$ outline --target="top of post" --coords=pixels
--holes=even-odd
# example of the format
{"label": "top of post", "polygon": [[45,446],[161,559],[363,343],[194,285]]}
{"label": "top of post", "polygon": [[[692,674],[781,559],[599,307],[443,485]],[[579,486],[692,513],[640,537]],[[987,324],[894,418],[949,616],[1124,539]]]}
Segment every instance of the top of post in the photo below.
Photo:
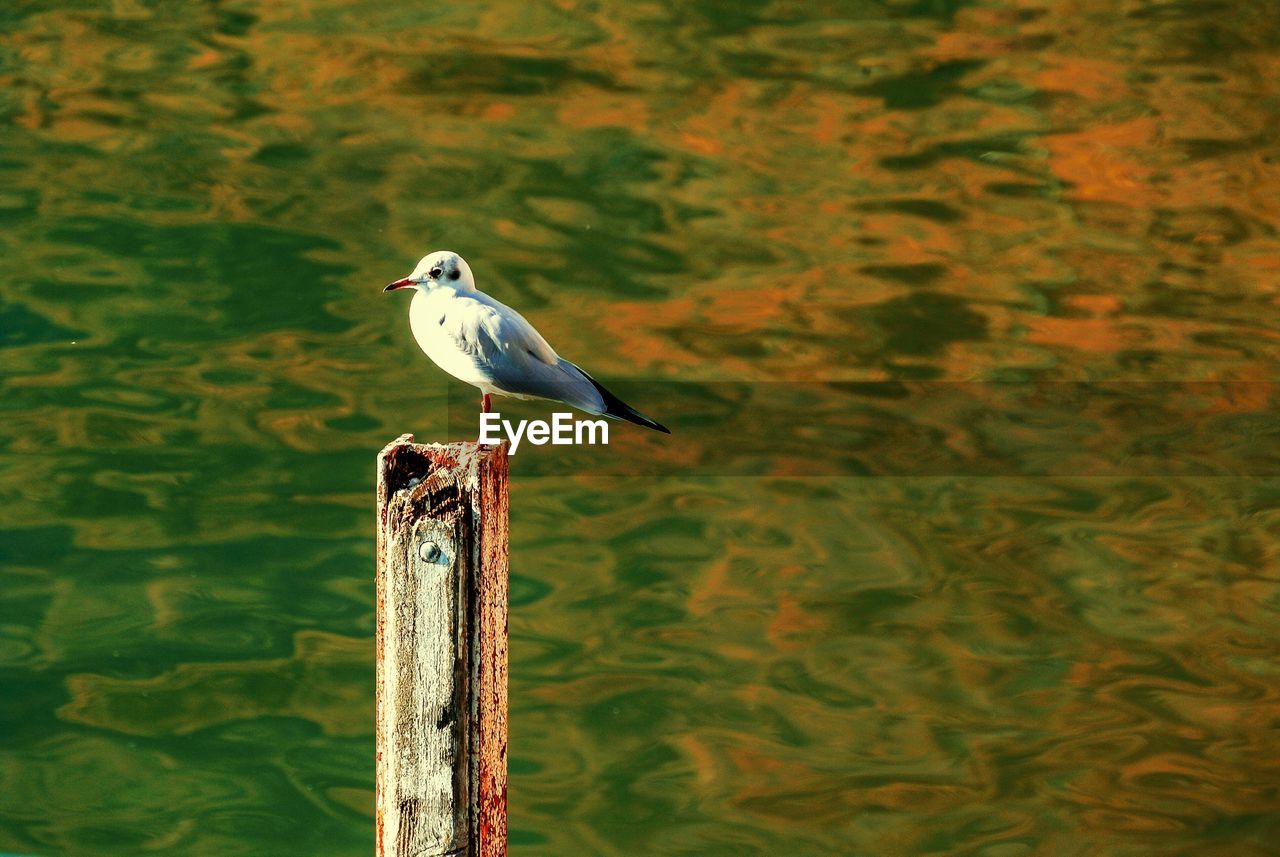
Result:
{"label": "top of post", "polygon": [[415,443],[412,434],[405,433],[384,447],[378,457],[379,488],[389,496],[401,490],[415,486],[430,476],[446,471],[454,471],[468,489],[478,489],[480,472],[499,468],[505,473],[508,445],[506,441],[496,445],[482,445],[475,441],[440,444]]}

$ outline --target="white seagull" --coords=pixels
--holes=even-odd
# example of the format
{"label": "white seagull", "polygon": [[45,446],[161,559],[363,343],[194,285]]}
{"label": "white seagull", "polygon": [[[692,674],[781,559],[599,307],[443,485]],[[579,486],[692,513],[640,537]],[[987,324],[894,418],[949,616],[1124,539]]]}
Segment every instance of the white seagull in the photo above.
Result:
{"label": "white seagull", "polygon": [[520,313],[475,288],[472,272],[464,259],[452,251],[434,251],[420,260],[411,275],[386,285],[384,292],[407,288],[416,289],[409,310],[410,327],[420,349],[445,372],[482,390],[482,413],[490,412],[490,395],[497,394],[523,399],[539,398],[562,402],[590,414],[620,419],[668,434],[670,430],[624,403],[576,365],[560,357]]}

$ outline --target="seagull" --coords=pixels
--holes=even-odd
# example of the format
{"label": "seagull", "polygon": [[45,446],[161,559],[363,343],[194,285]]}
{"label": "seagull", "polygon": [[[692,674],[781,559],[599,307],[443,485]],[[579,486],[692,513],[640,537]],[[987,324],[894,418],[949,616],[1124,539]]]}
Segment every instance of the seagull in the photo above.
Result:
{"label": "seagull", "polygon": [[480,389],[482,414],[490,412],[490,396],[497,394],[521,399],[540,398],[564,403],[590,414],[620,419],[670,435],[669,429],[631,408],[575,364],[560,357],[530,323],[515,310],[475,288],[472,272],[464,259],[455,252],[440,249],[422,258],[409,276],[386,285],[384,293],[406,288],[416,289],[409,310],[410,329],[421,350],[446,373]]}

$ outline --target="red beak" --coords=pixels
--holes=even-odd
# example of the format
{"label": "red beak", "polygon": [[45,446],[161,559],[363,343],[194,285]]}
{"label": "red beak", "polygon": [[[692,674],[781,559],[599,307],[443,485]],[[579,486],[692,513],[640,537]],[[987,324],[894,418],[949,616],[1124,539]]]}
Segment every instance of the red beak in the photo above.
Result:
{"label": "red beak", "polygon": [[384,292],[388,292],[415,285],[415,282],[410,278],[404,278],[388,284],[384,289]]}

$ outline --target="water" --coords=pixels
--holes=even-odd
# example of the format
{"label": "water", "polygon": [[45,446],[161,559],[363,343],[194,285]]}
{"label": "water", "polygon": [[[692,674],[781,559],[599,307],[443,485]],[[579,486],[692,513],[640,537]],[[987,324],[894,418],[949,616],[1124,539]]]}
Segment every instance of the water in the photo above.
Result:
{"label": "water", "polygon": [[[424,363],[408,337],[403,296],[379,293],[430,248],[462,251],[485,289],[521,308],[556,345],[676,431],[670,439],[616,427],[609,449],[521,448],[512,497],[510,824],[515,855],[1268,854],[1280,828],[1280,598],[1277,434],[1277,6],[1178,2],[517,3],[414,9],[355,2],[171,4],[10,2],[0,20],[0,851],[37,855],[368,855],[372,841],[372,482],[375,451],[404,430],[430,440],[474,431],[473,396]],[[545,417],[545,405],[503,407]]]}

